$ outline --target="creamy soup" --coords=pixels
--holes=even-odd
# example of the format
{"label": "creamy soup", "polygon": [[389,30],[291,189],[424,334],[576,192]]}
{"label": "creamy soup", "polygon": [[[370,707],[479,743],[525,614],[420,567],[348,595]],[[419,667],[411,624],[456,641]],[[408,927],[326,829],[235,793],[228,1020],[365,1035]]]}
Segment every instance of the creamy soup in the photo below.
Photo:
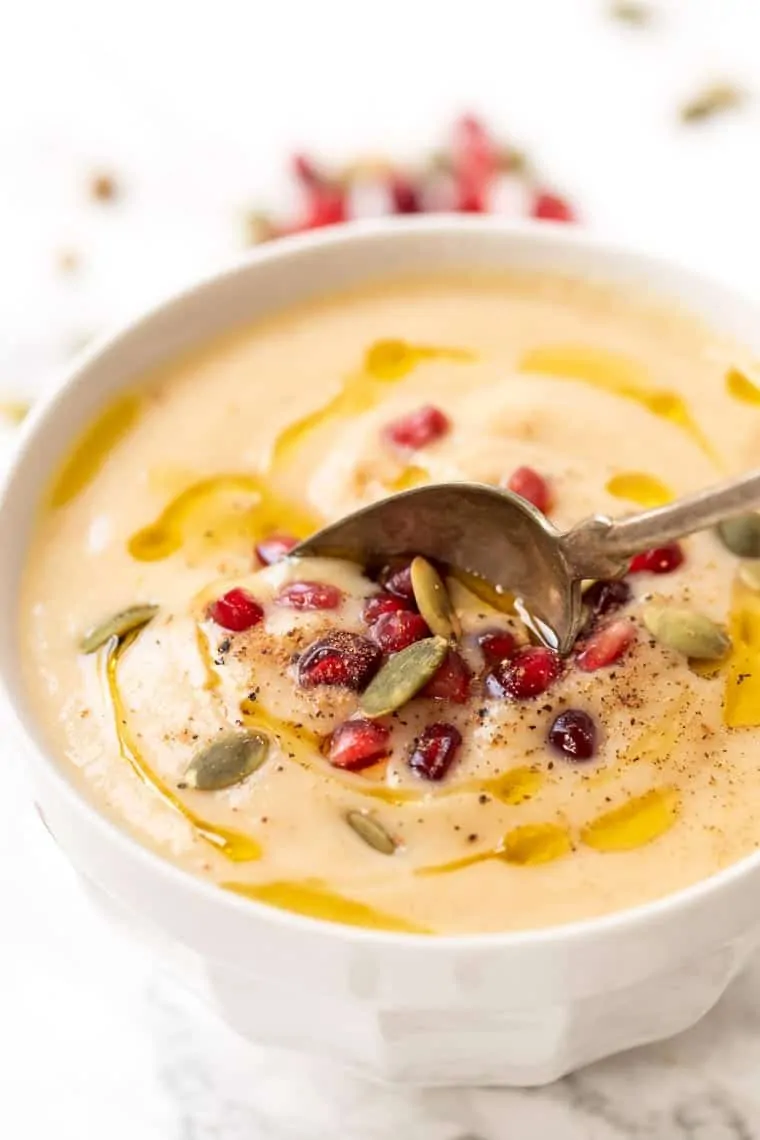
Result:
{"label": "creamy soup", "polygon": [[756,520],[638,556],[623,582],[587,585],[585,630],[567,660],[534,643],[509,599],[424,560],[384,567],[284,558],[294,539],[388,493],[430,480],[476,479],[522,492],[563,528],[598,510],[615,515],[662,503],[755,463],[760,447],[760,395],[747,354],[684,316],[588,283],[522,273],[494,280],[470,275],[402,281],[296,309],[274,320],[242,328],[142,378],[104,411],[69,456],[43,504],[28,561],[20,618],[26,681],[59,762],[101,810],[177,865],[232,892],[320,918],[391,930],[448,933],[530,928],[585,918],[651,900],[706,876],[757,848],[756,773],[760,755],[760,577],[740,554],[760,555]]}

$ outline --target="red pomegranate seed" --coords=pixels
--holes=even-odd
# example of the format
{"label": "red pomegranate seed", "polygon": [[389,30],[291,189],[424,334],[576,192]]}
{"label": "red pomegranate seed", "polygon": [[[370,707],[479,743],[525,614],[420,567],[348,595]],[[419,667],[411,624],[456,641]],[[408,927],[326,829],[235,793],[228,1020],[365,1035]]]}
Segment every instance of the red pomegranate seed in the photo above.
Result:
{"label": "red pomegranate seed", "polygon": [[562,668],[562,661],[558,654],[550,648],[541,646],[531,646],[520,650],[512,660],[503,662],[496,666],[486,679],[486,687],[489,694],[493,696],[522,700],[538,696],[547,690],[560,675]]}
{"label": "red pomegranate seed", "polygon": [[302,581],[293,583],[283,588],[274,599],[276,604],[299,610],[329,610],[336,609],[341,603],[344,597],[343,592],[335,586],[327,583],[308,581]]}
{"label": "red pomegranate seed", "polygon": [[390,176],[388,187],[393,212],[397,214],[408,214],[420,212],[421,208],[420,196],[417,188],[409,177],[394,171]]}
{"label": "red pomegranate seed", "polygon": [[551,506],[551,495],[547,481],[533,469],[527,466],[521,466],[515,470],[509,478],[506,485],[509,490],[525,499],[545,514]]}
{"label": "red pomegranate seed", "polygon": [[596,617],[615,611],[625,605],[631,599],[631,589],[628,583],[623,579],[614,579],[608,580],[600,579],[591,584],[583,593],[583,601]]}
{"label": "red pomegranate seed", "polygon": [[367,599],[363,608],[363,619],[368,625],[372,625],[381,617],[386,614],[409,610],[408,599],[382,592]]}
{"label": "red pomegranate seed", "polygon": [[388,755],[389,749],[390,730],[381,724],[364,719],[351,719],[337,727],[330,738],[328,757],[331,764],[339,768],[351,771],[358,771],[371,765]]}
{"label": "red pomegranate seed", "polygon": [[460,704],[465,703],[469,695],[471,675],[469,668],[460,654],[454,650],[449,650],[446,657],[434,675],[421,691],[421,696],[440,700],[449,700]]}
{"label": "red pomegranate seed", "polygon": [[684,560],[683,550],[679,543],[675,542],[659,548],[655,548],[636,555],[632,560],[629,569],[630,573],[648,572],[658,574],[670,573],[680,567]]}
{"label": "red pomegranate seed", "polygon": [[411,579],[411,562],[404,566],[396,568],[387,567],[381,572],[380,581],[386,591],[409,602],[414,602],[414,592]]}
{"label": "red pomegranate seed", "polygon": [[624,618],[619,618],[593,632],[580,649],[576,658],[576,663],[580,669],[586,672],[592,672],[600,668],[611,665],[619,661],[635,639],[635,631],[631,622]]}
{"label": "red pomegranate seed", "polygon": [[426,405],[387,425],[385,433],[392,443],[399,447],[414,450],[422,448],[434,442],[447,433],[450,427],[450,421],[444,412],[431,405]]}
{"label": "red pomegranate seed", "polygon": [[272,565],[288,555],[293,548],[298,544],[299,540],[291,535],[283,534],[272,534],[261,540],[255,547],[255,554],[261,564],[267,566]]}
{"label": "red pomegranate seed", "polygon": [[430,780],[439,781],[445,776],[456,757],[462,743],[461,734],[455,726],[445,723],[432,723],[425,728],[416,743],[409,760],[410,767],[418,775]]}
{"label": "red pomegranate seed", "polygon": [[538,190],[534,198],[531,209],[531,217],[538,219],[565,222],[573,222],[577,220],[575,212],[569,203],[558,195],[545,191]]}
{"label": "red pomegranate seed", "polygon": [[308,230],[341,223],[347,220],[346,202],[342,191],[331,188],[325,188],[310,193],[302,228]]}
{"label": "red pomegranate seed", "polygon": [[457,188],[456,208],[461,212],[484,212],[487,208],[488,193],[498,162],[496,148],[482,123],[471,114],[461,118],[455,126],[452,158]]}
{"label": "red pomegranate seed", "polygon": [[291,162],[293,173],[297,181],[301,183],[305,188],[309,189],[316,185],[323,185],[324,179],[313,160],[301,152],[293,155]]}
{"label": "red pomegranate seed", "polygon": [[339,630],[330,633],[311,644],[299,657],[297,667],[298,682],[302,688],[312,688],[320,684],[342,686],[360,692],[369,682],[382,661],[382,654],[379,648],[368,639],[348,631]]}
{"label": "red pomegranate seed", "polygon": [[236,632],[242,632],[258,624],[262,621],[264,614],[263,608],[247,591],[241,588],[233,588],[208,606],[208,616],[217,624],[228,630]]}
{"label": "red pomegranate seed", "polygon": [[597,732],[595,722],[584,710],[568,709],[557,716],[551,724],[548,735],[550,745],[570,760],[586,760],[592,758],[596,751],[597,743]]}
{"label": "red pomegranate seed", "polygon": [[478,635],[478,644],[488,664],[495,665],[513,657],[517,650],[517,642],[512,633],[506,630],[490,630]]}
{"label": "red pomegranate seed", "polygon": [[391,612],[383,615],[370,627],[370,636],[385,653],[395,653],[424,638],[430,636],[430,631],[425,621],[418,613],[403,610],[396,612]]}

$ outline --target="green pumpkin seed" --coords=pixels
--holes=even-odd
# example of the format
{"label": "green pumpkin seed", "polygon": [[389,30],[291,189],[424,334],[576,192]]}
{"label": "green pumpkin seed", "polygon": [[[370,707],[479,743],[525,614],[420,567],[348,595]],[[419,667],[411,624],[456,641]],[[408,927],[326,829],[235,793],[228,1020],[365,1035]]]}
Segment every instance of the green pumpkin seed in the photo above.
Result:
{"label": "green pumpkin seed", "polygon": [[347,823],[358,836],[369,846],[380,853],[387,855],[393,855],[396,849],[396,843],[381,824],[373,817],[360,811],[353,810],[348,812],[345,817]]}
{"label": "green pumpkin seed", "polygon": [[731,647],[731,640],[722,629],[705,615],[688,607],[653,601],[644,606],[642,615],[645,626],[655,639],[666,647],[698,660],[716,660],[725,656]]}
{"label": "green pumpkin seed", "polygon": [[750,590],[760,593],[760,561],[755,560],[740,563],[738,569],[738,576],[742,583]]}
{"label": "green pumpkin seed", "polygon": [[130,633],[139,630],[149,623],[158,611],[158,605],[145,604],[132,606],[118,612],[98,624],[83,637],[80,643],[80,651],[85,654],[91,654],[99,649],[114,637],[120,640]]}
{"label": "green pumpkin seed", "polygon": [[610,6],[610,14],[613,18],[622,22],[637,26],[643,26],[650,22],[652,15],[652,11],[648,4],[641,3],[636,0],[613,0]]}
{"label": "green pumpkin seed", "polygon": [[419,610],[433,634],[449,639],[461,636],[461,627],[444,582],[433,565],[425,559],[419,556],[414,558],[411,564],[411,581],[415,600]]}
{"label": "green pumpkin seed", "polygon": [[716,529],[718,535],[726,548],[732,553],[743,558],[760,558],[760,514],[752,512],[725,520],[719,524]]}
{"label": "green pumpkin seed", "polygon": [[243,781],[264,763],[269,749],[269,738],[261,733],[252,731],[227,736],[202,749],[191,762],[179,787],[188,787],[204,791],[214,791],[230,787]]}
{"label": "green pumpkin seed", "polygon": [[706,87],[681,107],[680,112],[681,121],[685,123],[691,123],[708,119],[718,114],[731,110],[740,106],[746,101],[746,92],[732,83],[718,82]]}
{"label": "green pumpkin seed", "polygon": [[433,676],[443,661],[448,650],[448,641],[440,637],[432,637],[414,643],[405,649],[393,654],[371,682],[361,698],[360,711],[367,717],[374,718],[386,715],[405,705]]}

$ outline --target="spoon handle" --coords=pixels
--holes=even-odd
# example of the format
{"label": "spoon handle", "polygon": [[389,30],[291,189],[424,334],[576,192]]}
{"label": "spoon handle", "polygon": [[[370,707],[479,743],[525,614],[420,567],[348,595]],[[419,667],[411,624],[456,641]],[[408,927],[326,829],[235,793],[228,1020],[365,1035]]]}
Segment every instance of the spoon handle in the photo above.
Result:
{"label": "spoon handle", "polygon": [[634,515],[615,522],[603,516],[596,516],[583,522],[562,537],[562,545],[572,576],[578,578],[613,576],[622,572],[631,556],[643,550],[655,547],[714,525],[734,515],[760,508],[760,470],[678,500],[671,504]]}

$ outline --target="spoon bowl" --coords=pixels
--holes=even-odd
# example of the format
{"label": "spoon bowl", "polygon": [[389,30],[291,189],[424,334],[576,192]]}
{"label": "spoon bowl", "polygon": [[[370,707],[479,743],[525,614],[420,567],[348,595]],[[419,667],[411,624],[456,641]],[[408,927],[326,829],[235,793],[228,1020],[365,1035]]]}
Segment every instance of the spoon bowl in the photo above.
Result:
{"label": "spoon bowl", "polygon": [[715,524],[731,516],[760,506],[760,472],[756,471],[662,507],[615,521],[597,514],[567,532],[560,532],[541,512],[516,493],[471,481],[432,484],[399,493],[363,508],[326,527],[294,549],[292,555],[346,558],[373,569],[395,557],[419,555],[441,562],[488,585],[497,600],[511,601],[518,613],[544,643],[567,655],[576,640],[582,622],[581,583],[584,579],[615,578],[626,573],[632,555]]}

